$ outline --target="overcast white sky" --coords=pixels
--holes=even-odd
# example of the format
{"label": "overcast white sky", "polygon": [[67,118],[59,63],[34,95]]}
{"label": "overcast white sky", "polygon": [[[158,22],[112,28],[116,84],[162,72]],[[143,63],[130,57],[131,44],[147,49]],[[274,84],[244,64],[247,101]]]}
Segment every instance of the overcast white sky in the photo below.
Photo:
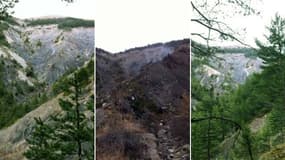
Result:
{"label": "overcast white sky", "polygon": [[19,3],[17,3],[14,9],[15,13],[16,14],[12,15],[18,18],[30,18],[48,16],[64,16],[81,18],[88,19],[95,19],[95,1],[97,0],[77,0],[73,3],[68,3],[64,2],[61,0],[19,0]]}
{"label": "overcast white sky", "polygon": [[164,42],[186,38],[189,38],[190,32],[189,23],[190,25],[190,15],[191,9],[189,0],[96,0],[95,15],[96,15],[95,26],[95,43],[97,47],[113,52],[119,52],[131,48],[159,42]]}
{"label": "overcast white sky", "polygon": [[[246,43],[252,45],[250,46],[255,46],[255,38],[265,41],[264,34],[266,34],[267,33],[266,26],[269,26],[272,18],[273,18],[276,12],[278,12],[281,16],[285,18],[285,11],[284,7],[285,5],[285,1],[283,0],[255,0],[255,2],[258,2],[258,6],[255,6],[261,10],[261,15],[259,16],[251,16],[247,17],[241,16],[234,16],[229,19],[224,20],[232,27],[235,28],[246,28],[246,31],[244,35],[243,34],[244,39],[243,39]],[[219,45],[240,45],[237,43],[229,43],[223,42],[225,43],[219,43]],[[192,31],[195,30],[195,31],[199,30],[200,26],[194,25],[192,26],[195,26]]]}
{"label": "overcast white sky", "polygon": [[285,1],[283,0],[262,0],[261,9],[262,11],[261,16],[249,17],[244,20],[240,19],[240,24],[246,24],[247,30],[247,35],[245,40],[252,45],[255,45],[254,40],[256,38],[260,39],[264,39],[264,34],[268,33],[267,32],[266,26],[269,26],[271,21],[274,17],[277,12],[284,18],[285,18],[285,11],[284,7],[285,5]]}
{"label": "overcast white sky", "polygon": [[95,43],[97,47],[113,52],[119,52],[131,48],[159,42],[164,42],[186,38],[189,38],[190,32],[189,26],[190,22],[190,0],[75,0],[75,3],[68,4],[59,0],[21,0],[14,8],[15,13],[14,16],[20,18],[28,18],[48,16],[68,16],[89,19],[95,19]]}

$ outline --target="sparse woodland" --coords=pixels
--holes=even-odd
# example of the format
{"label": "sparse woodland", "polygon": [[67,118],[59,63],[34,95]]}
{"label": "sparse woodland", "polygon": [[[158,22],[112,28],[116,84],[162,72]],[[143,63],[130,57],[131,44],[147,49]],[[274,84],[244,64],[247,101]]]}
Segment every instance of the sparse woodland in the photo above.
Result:
{"label": "sparse woodland", "polygon": [[[268,160],[283,159],[285,156],[281,151],[285,149],[284,144],[284,108],[285,104],[284,99],[285,87],[284,80],[284,60],[285,32],[284,28],[285,24],[284,17],[277,14],[275,16],[268,25],[266,37],[266,41],[255,40],[257,48],[253,48],[255,57],[263,60],[262,71],[249,76],[244,83],[224,89],[221,94],[219,87],[212,85],[203,85],[193,69],[202,64],[207,64],[206,59],[215,58],[218,49],[211,46],[211,41],[216,38],[210,33],[217,33],[224,39],[230,39],[239,43],[244,43],[241,39],[237,38],[239,35],[232,32],[226,32],[227,30],[221,30],[214,27],[216,23],[217,19],[209,16],[210,12],[205,12],[204,8],[199,8],[198,3],[192,2],[193,11],[201,18],[192,18],[192,23],[198,23],[203,27],[207,27],[209,35],[201,38],[205,40],[204,43],[193,42],[191,47],[193,52],[197,58],[192,62],[191,95],[192,99],[196,102],[194,106],[192,104],[192,115],[191,119],[192,125],[192,146],[192,159],[246,159],[253,160],[257,159]],[[228,6],[233,5],[240,7],[242,3],[244,11],[254,11],[246,7],[250,7],[248,1],[227,1]],[[196,36],[201,37],[201,33],[193,33],[192,37]],[[218,0],[215,7],[222,8]],[[250,13],[255,14],[256,12]]]}

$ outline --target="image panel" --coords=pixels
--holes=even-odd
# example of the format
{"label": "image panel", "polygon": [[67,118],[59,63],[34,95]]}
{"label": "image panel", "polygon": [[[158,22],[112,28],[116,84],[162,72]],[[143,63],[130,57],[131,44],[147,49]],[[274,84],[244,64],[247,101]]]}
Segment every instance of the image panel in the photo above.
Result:
{"label": "image panel", "polygon": [[[120,1],[102,0],[97,0],[96,4],[96,34],[95,38],[96,48],[95,54],[96,64],[96,160],[130,160],[134,159],[145,160],[168,160],[172,159],[189,160],[190,122],[190,99],[190,51],[189,28],[189,11],[190,7],[188,2],[168,1],[163,0],[157,1],[145,0],[147,1],[138,1],[124,0]],[[110,9],[114,14],[109,14]]]}
{"label": "image panel", "polygon": [[273,1],[264,0],[250,1],[246,0],[230,1],[218,1],[220,0],[207,1],[193,0],[191,3],[192,8],[191,27],[192,25],[191,48],[191,139],[191,157],[193,160],[208,159],[241,159],[280,160],[285,158],[284,131],[284,107],[285,75],[284,70],[285,28],[285,13],[282,7],[283,1]]}
{"label": "image panel", "polygon": [[19,1],[9,0],[1,3],[0,40],[0,160],[39,160],[43,159],[50,160],[68,160],[72,159],[77,160],[89,160],[94,159],[94,40],[94,19],[90,5],[94,4],[92,0],[73,2],[57,0],[39,0]]}

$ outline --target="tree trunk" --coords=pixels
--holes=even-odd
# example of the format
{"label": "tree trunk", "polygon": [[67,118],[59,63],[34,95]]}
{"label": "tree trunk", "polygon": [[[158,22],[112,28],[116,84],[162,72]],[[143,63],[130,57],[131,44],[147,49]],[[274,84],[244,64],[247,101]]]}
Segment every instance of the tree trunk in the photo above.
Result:
{"label": "tree trunk", "polygon": [[249,137],[247,137],[246,140],[248,151],[250,158],[250,160],[254,160],[253,157],[251,143]]}
{"label": "tree trunk", "polygon": [[80,119],[79,104],[79,86],[77,78],[77,76],[75,76],[75,95],[76,111],[76,117],[77,115],[76,119],[77,117],[76,121],[77,125],[76,123],[77,129],[77,139],[78,151],[77,155],[78,153],[78,159],[81,160],[82,160],[82,154],[81,141],[79,135],[80,137],[79,133],[80,134],[79,132],[80,128]]}

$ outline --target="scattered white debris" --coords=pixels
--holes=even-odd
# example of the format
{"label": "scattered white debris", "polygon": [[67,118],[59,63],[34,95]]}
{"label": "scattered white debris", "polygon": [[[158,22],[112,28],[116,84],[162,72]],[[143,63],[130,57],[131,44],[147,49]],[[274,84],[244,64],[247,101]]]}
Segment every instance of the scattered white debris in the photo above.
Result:
{"label": "scattered white debris", "polygon": [[102,106],[104,109],[107,105],[107,103],[103,103]]}

